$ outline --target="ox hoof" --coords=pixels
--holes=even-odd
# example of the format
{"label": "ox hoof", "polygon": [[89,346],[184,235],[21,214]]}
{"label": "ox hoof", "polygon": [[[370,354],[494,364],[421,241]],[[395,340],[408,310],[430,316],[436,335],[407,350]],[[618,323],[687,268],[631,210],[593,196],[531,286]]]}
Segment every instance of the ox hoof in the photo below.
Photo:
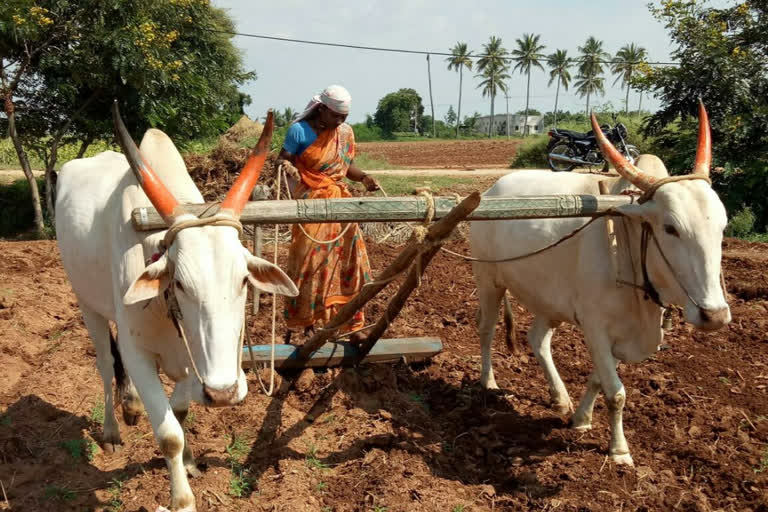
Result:
{"label": "ox hoof", "polygon": [[574,411],[572,403],[570,401],[567,403],[553,404],[553,410],[557,413],[562,416],[566,416],[573,413]]}
{"label": "ox hoof", "polygon": [[130,412],[124,411],[123,412],[123,417],[125,424],[129,426],[133,426],[137,425],[140,415],[141,414],[134,414]]}
{"label": "ox hoof", "polygon": [[202,472],[201,471],[194,462],[190,463],[185,463],[184,465],[189,477],[194,478],[196,478],[202,476]]}
{"label": "ox hoof", "polygon": [[111,442],[103,442],[103,451],[108,454],[113,454],[118,453],[122,451],[122,445],[119,441],[115,443]]}
{"label": "ox hoof", "polygon": [[484,382],[481,382],[482,386],[485,390],[498,390],[500,389],[495,380],[496,379],[490,379]]}
{"label": "ox hoof", "polygon": [[580,419],[576,419],[572,417],[569,422],[569,427],[576,431],[583,432],[591,430],[592,426],[591,424],[591,420]]}
{"label": "ox hoof", "polygon": [[191,505],[186,507],[174,509],[172,510],[162,506],[158,506],[155,512],[196,512],[196,507],[193,505]]}
{"label": "ox hoof", "polygon": [[612,454],[611,457],[612,460],[615,464],[620,465],[630,466],[630,467],[634,466],[633,459],[629,453],[625,453],[623,454]]}

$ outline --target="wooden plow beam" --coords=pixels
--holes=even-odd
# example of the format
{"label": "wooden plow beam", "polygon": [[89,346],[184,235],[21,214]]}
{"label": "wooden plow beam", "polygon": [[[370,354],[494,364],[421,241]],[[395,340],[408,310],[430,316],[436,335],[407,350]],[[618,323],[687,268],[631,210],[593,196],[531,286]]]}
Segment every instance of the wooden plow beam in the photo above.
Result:
{"label": "wooden plow beam", "polygon": [[[244,224],[284,224],[338,222],[406,222],[421,221],[427,216],[428,201],[424,196],[382,197],[292,200],[268,200],[247,202],[239,220]],[[553,195],[547,196],[503,197],[483,197],[478,206],[465,220],[486,220],[579,217],[589,217],[604,214],[612,209],[634,202],[631,196]],[[133,227],[138,231],[165,229],[166,225],[152,206],[133,209],[132,216]],[[434,197],[434,220],[442,219],[458,204],[457,197]],[[183,205],[184,211],[197,215],[214,207],[214,203]]]}
{"label": "wooden plow beam", "polygon": [[[420,337],[416,338],[380,339],[367,354],[362,354],[360,349],[346,342],[328,342],[312,353],[308,359],[299,358],[299,346],[280,344],[275,345],[275,369],[283,369],[317,367],[350,366],[362,361],[364,363],[394,363],[405,359],[406,363],[420,362],[440,352],[444,348],[439,337]],[[253,345],[253,363],[257,365],[270,363],[271,345]],[[252,367],[250,352],[248,347],[243,347],[242,364],[244,368]]]}

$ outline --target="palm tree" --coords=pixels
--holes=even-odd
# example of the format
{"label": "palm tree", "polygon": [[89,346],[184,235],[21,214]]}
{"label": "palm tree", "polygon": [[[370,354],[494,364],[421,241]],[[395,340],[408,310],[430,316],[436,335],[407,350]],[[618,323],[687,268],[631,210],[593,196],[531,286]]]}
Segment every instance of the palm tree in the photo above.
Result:
{"label": "palm tree", "polygon": [[589,108],[590,98],[593,93],[597,93],[604,94],[603,61],[610,59],[610,55],[603,50],[603,42],[598,40],[593,36],[589,36],[584,45],[578,48],[581,53],[578,78],[576,84],[578,93],[582,97],[586,96],[586,114],[589,115]]}
{"label": "palm tree", "polygon": [[286,125],[292,124],[298,116],[300,114],[289,107],[286,107],[282,114],[283,120]]}
{"label": "palm tree", "polygon": [[530,87],[530,82],[531,66],[539,67],[543,72],[544,68],[539,60],[545,56],[540,52],[546,47],[542,44],[539,44],[540,35],[524,34],[522,39],[516,39],[517,48],[512,51],[513,58],[517,63],[513,69],[527,75],[526,104],[525,111],[525,120],[523,128],[523,136],[527,135],[528,128],[527,123],[528,119]]}
{"label": "palm tree", "polygon": [[620,79],[622,83],[622,88],[626,87],[625,111],[628,115],[628,101],[630,89],[630,83],[633,73],[639,64],[643,62],[646,57],[647,53],[646,49],[633,43],[624,46],[617,52],[615,57],[616,61],[613,65],[611,71],[618,76],[614,82],[614,86]]}
{"label": "palm tree", "polygon": [[475,76],[483,79],[478,87],[483,89],[482,92],[483,96],[490,96],[491,100],[491,107],[489,129],[489,137],[491,137],[494,118],[494,104],[496,93],[500,90],[506,93],[507,89],[506,82],[509,78],[507,72],[509,69],[509,65],[505,56],[508,52],[502,45],[502,39],[492,35],[489,42],[483,46],[483,54],[477,62],[477,68],[481,73]]}
{"label": "palm tree", "polygon": [[448,62],[448,70],[458,70],[460,77],[459,94],[457,120],[456,121],[456,136],[459,137],[459,130],[461,115],[461,101],[462,93],[463,69],[466,68],[471,71],[472,69],[471,51],[469,51],[466,43],[457,42],[455,46],[451,50],[452,55],[445,60]]}
{"label": "palm tree", "polygon": [[550,79],[548,85],[549,87],[557,78],[557,84],[556,97],[554,109],[554,120],[555,128],[557,125],[557,111],[559,95],[559,91],[561,84],[567,92],[571,79],[569,69],[570,63],[567,54],[567,50],[558,49],[546,59],[550,70]]}

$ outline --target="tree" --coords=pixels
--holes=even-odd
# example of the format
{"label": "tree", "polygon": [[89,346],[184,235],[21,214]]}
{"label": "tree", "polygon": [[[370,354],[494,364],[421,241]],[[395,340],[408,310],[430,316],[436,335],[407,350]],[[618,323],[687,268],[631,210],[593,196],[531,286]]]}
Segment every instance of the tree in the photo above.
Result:
{"label": "tree", "polygon": [[586,97],[586,112],[589,116],[589,107],[591,95],[597,93],[604,95],[603,61],[610,59],[610,55],[603,50],[603,42],[598,40],[593,36],[589,36],[584,45],[578,48],[581,53],[580,59],[579,72],[576,83],[577,91],[581,97]]}
{"label": "tree", "polygon": [[502,40],[495,36],[491,36],[490,41],[483,46],[483,54],[477,62],[477,68],[481,73],[475,76],[483,79],[477,88],[482,88],[482,93],[483,97],[490,96],[491,100],[491,104],[489,130],[488,134],[491,138],[494,118],[494,104],[496,93],[500,90],[506,93],[507,90],[506,81],[510,78],[508,74],[509,65],[505,56],[508,52],[502,45]]}
{"label": "tree", "polygon": [[451,105],[448,110],[445,116],[445,122],[449,125],[453,125],[458,122],[458,116]]}
{"label": "tree", "polygon": [[708,111],[712,133],[714,164],[727,169],[722,175],[713,175],[714,185],[730,213],[748,206],[756,216],[758,229],[763,230],[768,226],[768,163],[765,158],[768,140],[768,5],[761,0],[739,2],[728,8],[714,8],[688,1],[668,1],[650,11],[667,27],[673,46],[671,57],[680,65],[671,67],[652,68],[646,65],[631,79],[633,87],[656,96],[661,102],[660,109],[646,120],[646,135],[654,135],[660,154],[673,172],[688,172],[693,161],[696,142],[698,100],[702,100]]}
{"label": "tree", "polygon": [[452,55],[445,60],[448,62],[448,70],[458,70],[460,77],[459,88],[458,111],[456,115],[456,136],[459,137],[459,125],[458,121],[461,117],[461,105],[463,74],[463,69],[465,68],[471,71],[473,63],[471,57],[471,51],[469,51],[466,43],[457,42],[455,46],[451,50]]}
{"label": "tree", "polygon": [[557,127],[557,110],[560,87],[562,83],[563,88],[567,91],[571,80],[571,76],[569,71],[570,61],[567,55],[567,50],[558,49],[546,59],[550,70],[550,79],[547,86],[551,86],[554,80],[557,79],[557,85],[554,111],[554,126]]}
{"label": "tree", "polygon": [[628,114],[628,104],[632,75],[636,71],[638,66],[645,60],[647,53],[646,49],[635,44],[631,43],[622,47],[616,54],[615,59],[611,71],[618,76],[614,82],[614,86],[620,79],[622,83],[622,88],[626,87],[625,109],[625,113]]}
{"label": "tree", "polygon": [[534,65],[543,71],[544,69],[540,61],[544,56],[541,52],[545,47],[543,44],[539,44],[540,35],[524,34],[522,38],[516,40],[517,48],[512,51],[513,58],[517,63],[513,69],[527,75],[525,118],[523,132],[523,136],[527,135],[528,128],[527,124],[528,118],[530,91],[530,75],[531,69]]}
{"label": "tree", "polygon": [[374,115],[374,122],[385,134],[390,135],[396,132],[409,131],[412,126],[418,126],[418,118],[423,116],[424,109],[420,95],[413,89],[409,88],[405,88],[388,94],[379,100],[376,111]]}
{"label": "tree", "polygon": [[219,133],[237,118],[248,98],[237,90],[238,85],[256,76],[243,70],[241,56],[230,41],[234,25],[224,12],[203,2],[124,3],[95,0],[14,0],[0,11],[0,82],[5,102],[5,121],[21,165],[30,184],[35,211],[35,227],[41,236],[44,230],[38,190],[29,165],[28,150],[36,150],[43,157],[46,167],[46,190],[48,215],[53,216],[53,171],[58,159],[58,148],[62,143],[81,141],[81,152],[94,138],[112,138],[110,107],[113,98],[118,98],[128,127],[136,134],[153,125],[176,137],[190,138]]}

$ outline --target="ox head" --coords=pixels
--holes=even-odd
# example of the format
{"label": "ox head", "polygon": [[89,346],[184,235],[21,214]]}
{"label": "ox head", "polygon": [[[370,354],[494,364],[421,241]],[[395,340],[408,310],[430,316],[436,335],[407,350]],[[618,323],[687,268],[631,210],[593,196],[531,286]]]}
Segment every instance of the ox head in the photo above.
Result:
{"label": "ox head", "polygon": [[727,218],[724,206],[712,188],[708,179],[711,162],[711,135],[707,112],[700,101],[698,146],[692,174],[686,179],[676,181],[660,179],[668,174],[661,160],[652,155],[642,155],[635,165],[625,159],[602,133],[593,114],[591,118],[592,126],[603,154],[614,166],[621,176],[645,193],[647,201],[619,208],[622,214],[646,224],[652,231],[648,245],[648,271],[650,280],[664,302],[683,306],[686,320],[701,329],[714,330],[727,325],[731,319],[721,275],[721,245]]}
{"label": "ox head", "polygon": [[[178,304],[176,318],[187,338],[192,358],[203,384],[190,397],[207,405],[218,406],[233,404],[243,399],[247,392],[245,377],[239,365],[241,332],[244,326],[244,311],[248,283],[264,292],[292,296],[299,294],[295,284],[281,269],[265,260],[252,255],[239,240],[239,217],[264,164],[273,130],[273,118],[270,112],[262,134],[240,174],[223,201],[213,223],[207,223],[184,211],[180,204],[152,169],[127,132],[115,103],[113,113],[117,138],[141,187],[175,236],[166,235],[167,249],[156,261],[148,265],[127,291],[123,299],[124,304],[128,305],[165,295]],[[191,364],[183,346],[179,345],[179,357],[186,367]],[[168,140],[168,147],[175,149]]]}

